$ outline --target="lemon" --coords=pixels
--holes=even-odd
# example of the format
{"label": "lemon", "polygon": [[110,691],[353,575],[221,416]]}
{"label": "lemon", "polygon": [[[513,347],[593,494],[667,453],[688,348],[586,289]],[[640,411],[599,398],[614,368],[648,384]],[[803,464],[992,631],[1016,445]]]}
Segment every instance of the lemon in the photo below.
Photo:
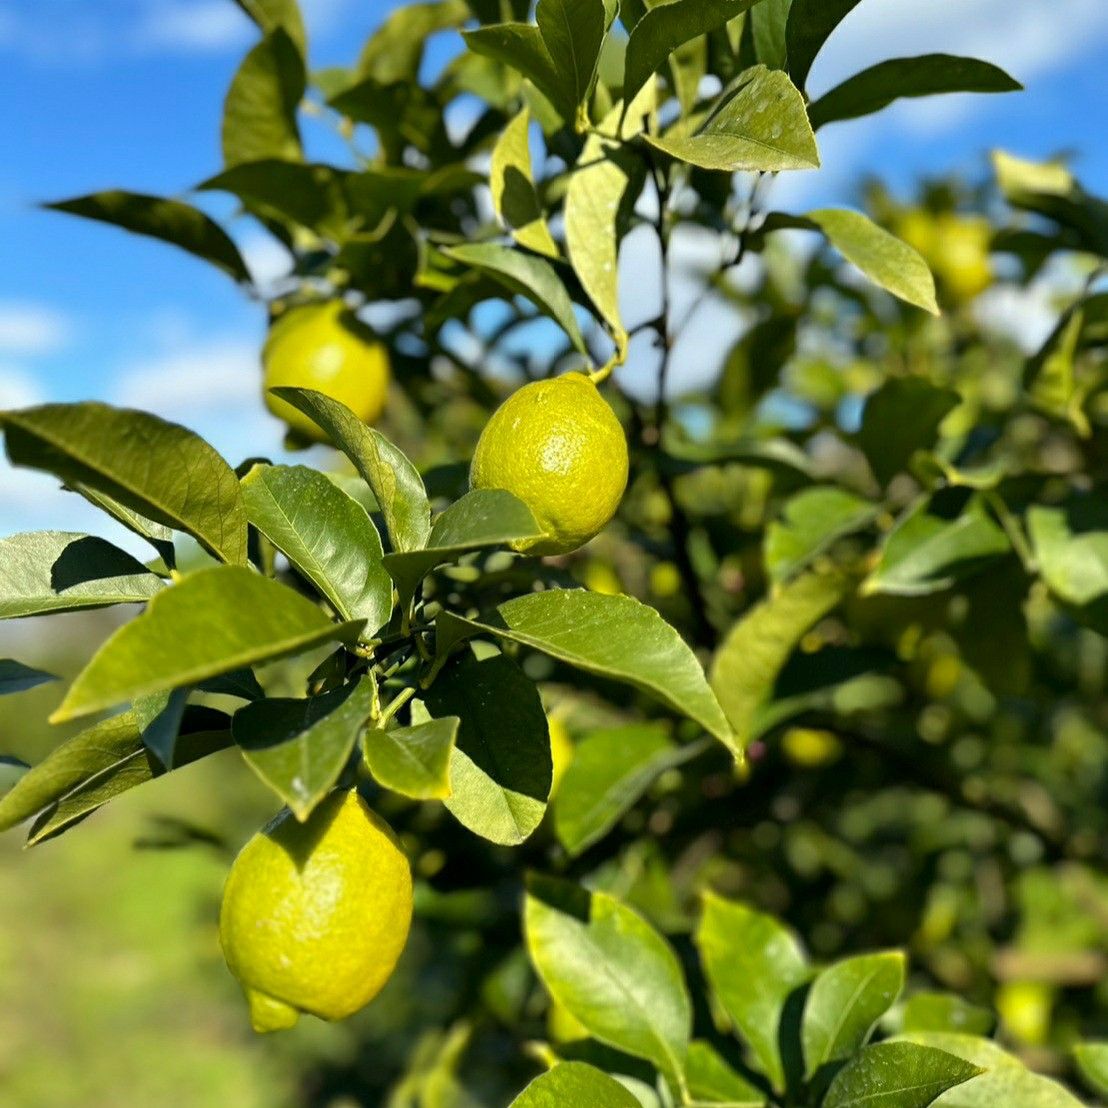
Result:
{"label": "lemon", "polygon": [[526,504],[546,534],[544,538],[516,544],[516,549],[529,554],[563,554],[578,548],[598,533],[615,514],[628,481],[628,448],[622,426],[594,383],[583,373],[570,373],[553,379],[528,384],[509,397],[493,414],[479,439],[472,463],[470,481],[472,489],[506,489]]}
{"label": "lemon", "polygon": [[355,792],[333,792],[301,824],[286,810],[249,841],[235,861],[224,889],[219,936],[228,966],[245,991],[255,1031],[264,1032],[292,1027],[302,1011],[330,1021],[345,1018],[360,1009],[378,993],[392,973],[406,942],[412,915],[412,885],[409,864],[387,824],[374,814]]}
{"label": "lemon", "polygon": [[574,740],[562,717],[552,714],[548,719],[548,724],[552,763],[552,782],[550,792],[551,799],[555,796],[564,775],[573,759],[575,752]]}
{"label": "lemon", "polygon": [[1048,983],[1035,981],[1013,981],[1000,984],[995,997],[994,1004],[1005,1028],[1018,1042],[1030,1046],[1043,1045],[1049,1038],[1054,997],[1054,990]]}
{"label": "lemon", "polygon": [[964,303],[973,299],[991,285],[994,273],[989,255],[992,232],[989,222],[982,217],[961,215],[954,212],[946,212],[936,215],[921,209],[913,209],[901,215],[897,229],[900,237],[920,253],[934,273],[945,296],[954,303]]}
{"label": "lemon", "polygon": [[314,389],[344,404],[365,422],[372,423],[381,416],[386,400],[390,375],[389,354],[368,329],[339,299],[294,307],[278,318],[271,328],[263,350],[265,401],[270,411],[301,436],[317,441],[326,440],[324,432],[302,412],[269,392],[274,387],[298,387]]}

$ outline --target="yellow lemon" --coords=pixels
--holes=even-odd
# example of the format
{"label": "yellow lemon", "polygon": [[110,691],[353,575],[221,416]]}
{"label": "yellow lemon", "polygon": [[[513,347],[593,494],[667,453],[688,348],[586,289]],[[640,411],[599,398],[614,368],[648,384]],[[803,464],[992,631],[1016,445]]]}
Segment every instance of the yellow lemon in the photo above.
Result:
{"label": "yellow lemon", "polygon": [[1043,1045],[1049,1038],[1054,997],[1054,990],[1049,984],[1035,981],[1013,981],[1000,984],[993,1002],[1005,1028],[1017,1041],[1030,1046]]}
{"label": "yellow lemon", "polygon": [[594,383],[583,373],[570,373],[553,379],[528,384],[509,397],[493,414],[480,437],[472,463],[470,481],[474,489],[507,489],[527,505],[546,534],[544,538],[518,544],[516,550],[535,555],[567,553],[585,544],[608,523],[616,511],[626,487],[628,475],[628,447],[622,426]]}
{"label": "yellow lemon", "polygon": [[816,768],[832,763],[838,759],[842,752],[841,744],[835,735],[827,731],[808,728],[794,727],[785,732],[782,738],[782,747],[787,758],[795,765],[805,768]]}
{"label": "yellow lemon", "polygon": [[265,402],[270,411],[303,437],[324,442],[326,435],[312,420],[288,403],[272,395],[269,390],[276,387],[298,387],[314,389],[344,404],[366,423],[373,423],[384,410],[390,376],[389,358],[386,349],[375,340],[372,332],[338,299],[294,307],[278,318],[270,330],[263,351]]}
{"label": "yellow lemon", "polygon": [[552,762],[552,782],[550,792],[551,799],[556,794],[562,779],[572,760],[575,752],[575,745],[571,734],[564,721],[560,716],[553,715],[548,718],[548,724]]}
{"label": "yellow lemon", "polygon": [[286,810],[249,841],[235,860],[224,890],[219,933],[228,967],[244,988],[256,1032],[291,1028],[303,1011],[331,1021],[351,1015],[375,997],[392,973],[406,943],[412,917],[412,884],[409,864],[387,824],[374,814],[355,792],[334,792],[301,824]]}
{"label": "yellow lemon", "polygon": [[945,213],[936,220],[937,251],[936,268],[951,297],[958,303],[972,300],[991,285],[994,274],[989,254],[992,232],[989,222],[982,217],[960,216],[953,213]]}

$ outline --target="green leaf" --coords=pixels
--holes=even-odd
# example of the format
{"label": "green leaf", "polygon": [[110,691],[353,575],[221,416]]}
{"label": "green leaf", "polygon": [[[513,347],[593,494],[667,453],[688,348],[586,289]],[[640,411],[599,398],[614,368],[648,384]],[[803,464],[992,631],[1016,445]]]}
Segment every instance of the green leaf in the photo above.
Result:
{"label": "green leaf", "polygon": [[9,793],[15,786],[29,771],[31,767],[18,759],[7,756],[0,756],[0,800]]}
{"label": "green leaf", "polygon": [[888,60],[863,71],[837,86],[810,105],[808,113],[813,128],[817,129],[827,123],[861,117],[881,110],[898,99],[962,92],[997,93],[1022,90],[1022,85],[996,66],[976,59],[940,54]]}
{"label": "green leaf", "polygon": [[563,93],[563,85],[538,27],[530,24],[513,22],[490,25],[462,32],[464,40],[471,51],[502,63],[525,76],[567,122],[574,122],[576,105],[568,103]]}
{"label": "green leaf", "polygon": [[137,699],[133,706],[136,717],[142,730],[143,745],[156,756],[163,766],[172,767],[177,738],[180,733],[188,700],[193,691],[193,686],[185,686],[166,693],[160,693]]}
{"label": "green leaf", "polygon": [[574,113],[566,119],[570,122],[590,95],[596,76],[601,48],[608,24],[603,0],[539,0],[536,10],[537,24],[558,78],[561,103],[573,106]]}
{"label": "green leaf", "polygon": [[420,800],[445,799],[451,795],[450,774],[460,720],[454,715],[387,730],[369,729],[363,739],[365,761],[375,779],[384,787],[411,798]]}
{"label": "green leaf", "polygon": [[992,518],[979,497],[973,496],[967,501],[961,490],[954,490],[952,495],[941,493],[919,502],[899,520],[884,542],[878,564],[862,586],[863,595],[883,593],[905,596],[922,596],[943,590],[981,570],[985,565],[1010,552],[1010,542],[1003,528]]}
{"label": "green leaf", "polygon": [[505,127],[493,149],[490,166],[490,184],[495,211],[519,245],[556,259],[561,254],[550,233],[534,183],[529,140],[530,111],[525,106]]}
{"label": "green leaf", "polygon": [[417,79],[427,38],[433,34],[455,27],[469,18],[471,13],[466,0],[432,0],[428,2],[408,4],[392,12],[366,42],[358,62],[358,73],[372,76],[381,82],[396,81],[413,82]]}
{"label": "green leaf", "polygon": [[281,222],[290,222],[334,240],[341,240],[347,232],[351,217],[346,205],[342,176],[329,166],[269,158],[238,164],[196,186],[199,191],[222,191],[238,197],[248,209]]}
{"label": "green leaf", "polygon": [[645,136],[649,142],[674,158],[706,169],[725,171],[775,171],[819,168],[819,153],[805,109],[803,97],[784,72],[760,66],[748,71],[738,89],[725,94],[722,102],[694,132],[685,134],[682,124],[661,137]]}
{"label": "green leaf", "polygon": [[435,521],[424,549],[386,555],[384,561],[385,568],[396,583],[402,607],[410,600],[423,577],[438,565],[455,560],[466,552],[505,545],[542,536],[543,530],[525,504],[507,490],[472,490],[446,509]]}
{"label": "green leaf", "polygon": [[54,675],[25,665],[15,660],[0,658],[0,695],[6,695],[25,691],[57,679]]}
{"label": "green leaf", "polygon": [[366,676],[357,682],[324,694],[304,699],[266,699],[248,705],[237,712],[233,719],[232,734],[246,761],[262,780],[279,795],[300,821],[306,820],[316,806],[336,784],[352,753],[360,731],[373,711],[376,699],[375,682]]}
{"label": "green leaf", "polygon": [[935,992],[920,992],[910,997],[904,1005],[902,1016],[902,1029],[906,1033],[935,1031],[968,1033],[985,1036],[993,1031],[996,1021],[992,1012],[985,1008],[971,1004],[955,994]]}
{"label": "green leaf", "polygon": [[543,819],[551,786],[552,766],[546,717],[535,685],[509,657],[499,654],[479,661],[466,651],[450,662],[424,696],[427,709],[437,718],[458,717],[461,721],[450,763],[450,795],[445,801],[446,808],[467,828],[490,841],[504,845],[516,845],[527,839]]}
{"label": "green leaf", "polygon": [[752,8],[750,19],[752,26],[752,34],[757,60],[773,69],[785,69],[787,57],[786,27],[791,8],[792,0],[764,0]]}
{"label": "green leaf", "polygon": [[921,377],[889,378],[867,398],[857,439],[879,483],[883,486],[905,469],[917,450],[928,449],[935,444],[940,426],[945,418],[960,402],[959,394],[949,388],[937,387]]}
{"label": "green leaf", "polygon": [[767,1102],[765,1094],[731,1068],[708,1042],[695,1041],[690,1044],[686,1065],[686,1077],[693,1102],[698,1105],[718,1105],[722,1108],[763,1108]]}
{"label": "green leaf", "polygon": [[636,803],[655,780],[667,770],[679,765],[701,751],[702,747],[678,747],[668,738],[668,728],[660,724],[631,724],[626,726],[593,732],[576,745],[573,758],[560,784],[553,806],[554,828],[559,840],[572,857],[578,855],[604,837]]}
{"label": "green leaf", "polygon": [[888,952],[843,959],[820,972],[813,982],[805,1003],[802,1026],[802,1044],[806,1067],[805,1077],[811,1079],[824,1067],[852,1056],[865,1044],[877,1022],[893,1005],[903,989],[905,976],[905,958],[902,952]]}
{"label": "green leaf", "polygon": [[320,608],[288,587],[245,568],[223,566],[197,571],[152,599],[143,615],[115,631],[74,681],[64,701],[51,718],[54,723],[76,718],[146,695],[188,685],[247,666],[303,652],[329,641],[353,641],[362,624],[334,624]]}
{"label": "green leaf", "polygon": [[933,277],[927,264],[916,250],[888,232],[860,213],[843,209],[825,209],[808,212],[805,217],[785,217],[778,225],[820,230],[845,258],[874,283],[903,300],[936,315],[940,314]]}
{"label": "green leaf", "polygon": [[575,315],[572,302],[561,279],[551,264],[541,258],[526,254],[512,248],[492,243],[474,243],[443,249],[446,255],[491,277],[515,294],[524,296],[562,328],[576,349],[587,356],[588,352]]}
{"label": "green leaf", "polygon": [[283,28],[303,56],[307,55],[307,42],[305,29],[297,0],[234,0],[238,5],[256,24],[263,33],[267,34],[278,28]]}
{"label": "green leaf", "polygon": [[248,53],[234,77],[225,99],[222,128],[222,146],[225,165],[229,167],[268,159],[301,160],[302,152],[296,112],[307,88],[304,61],[296,45],[285,29],[278,27],[272,31]]}
{"label": "green leaf", "polygon": [[530,883],[524,911],[525,938],[531,958],[549,994],[601,1042],[655,1064],[675,1089],[680,1089],[693,1016],[681,966],[669,945],[643,918],[611,896],[547,878],[534,878]]}
{"label": "green leaf", "polygon": [[878,507],[871,502],[835,486],[819,486],[801,491],[786,502],[780,519],[772,522],[766,527],[764,543],[766,565],[774,584],[780,584],[807,567],[813,560],[832,546],[838,539],[866,528],[878,514]]}
{"label": "green leaf", "polygon": [[858,4],[860,0],[792,0],[788,15],[786,30],[787,55],[789,72],[799,88],[805,89],[812,64],[824,44],[839,24]]}
{"label": "green leaf", "polygon": [[626,100],[632,99],[665,64],[676,49],[687,42],[718,29],[751,7],[758,0],[674,0],[651,7],[633,27],[627,45],[623,94]]}
{"label": "green leaf", "polygon": [[208,443],[189,430],[146,413],[91,402],[75,404],[53,404],[0,414],[8,456],[14,464],[48,471],[69,484],[83,484],[102,491],[125,506],[157,522],[192,535],[217,558],[232,564],[245,565],[247,558],[246,517],[238,481],[232,469]]}
{"label": "green leaf", "polygon": [[1108,1042],[1079,1042],[1073,1048],[1073,1056],[1081,1076],[1092,1091],[1102,1096],[1108,1096]]}
{"label": "green leaf", "polygon": [[1088,388],[1078,382],[1076,365],[1085,319],[1084,302],[1078,301],[1061,319],[1038,353],[1028,361],[1024,376],[1024,386],[1033,405],[1041,411],[1055,418],[1069,421],[1081,437],[1088,437],[1091,431],[1088,418],[1082,408]]}
{"label": "green leaf", "polygon": [[1108,508],[1100,498],[1086,496],[1075,498],[1058,507],[1032,506],[1027,513],[1028,532],[1042,578],[1053,594],[1065,603],[1086,611],[1096,625],[1101,625],[1103,601],[1108,591]]}
{"label": "green leaf", "polygon": [[102,607],[126,603],[144,603],[165,587],[163,581],[130,555],[102,539],[78,533],[56,532],[30,532],[0,540],[0,581],[4,582],[0,602],[0,620]]}
{"label": "green leaf", "polygon": [[203,212],[181,201],[118,190],[111,190],[47,204],[46,208],[110,224],[140,235],[151,237],[178,247],[215,266],[239,282],[250,283],[251,276],[235,244],[222,228]]}
{"label": "green leaf", "polygon": [[[832,1083],[823,1102],[823,1108],[924,1108],[938,1101],[944,1092],[977,1076],[981,1069],[945,1051],[908,1042],[885,1042],[866,1048],[843,1068]],[[993,1103],[1020,1103],[1022,1108],[1026,1102],[998,1101]]]}
{"label": "green leaf", "polygon": [[392,582],[382,563],[383,552],[380,537],[365,510],[324,475],[306,467],[256,465],[241,481],[249,521],[288,557],[289,561],[319,588],[343,620],[365,620],[364,636],[371,636],[388,621],[392,606]]}
{"label": "green leaf", "polygon": [[559,1064],[531,1082],[512,1103],[511,1108],[566,1108],[571,1104],[589,1108],[639,1108],[639,1101],[618,1082],[600,1070],[581,1062],[568,1062]]}
{"label": "green leaf", "polygon": [[843,573],[812,574],[798,578],[773,594],[741,618],[731,629],[715,654],[709,674],[711,684],[741,743],[749,741],[757,712],[769,698],[778,675],[808,630],[837,606],[854,588],[854,578]]}
{"label": "green leaf", "polygon": [[739,1032],[752,1049],[759,1066],[779,1092],[784,1088],[785,1070],[779,1042],[780,1025],[788,997],[811,976],[803,951],[791,933],[776,919],[746,906],[708,894],[695,936],[703,967],[716,997]]}
{"label": "green leaf", "polygon": [[176,556],[173,541],[173,530],[163,524],[158,523],[127,507],[100,491],[85,485],[76,484],[71,489],[105,512],[135,534],[147,540],[154,548],[167,566],[174,566]]}
{"label": "green leaf", "polygon": [[[55,804],[58,809],[46,812],[32,835],[33,842],[68,824],[119,793],[165,772],[163,765],[143,746],[141,725],[135,712],[131,711],[100,722],[63,743],[32,769],[0,800],[0,829],[10,828]],[[231,744],[225,714],[193,706],[185,714],[181,728],[189,740],[179,742],[175,753],[174,768]]]}
{"label": "green leaf", "polygon": [[487,622],[465,620],[446,612],[439,617],[440,632],[456,633],[460,627],[521,643],[591,673],[631,684],[679,713],[691,718],[738,755],[742,753],[691,649],[656,611],[627,596],[607,595],[580,590],[557,589],[516,598],[501,604]]}
{"label": "green leaf", "polygon": [[426,544],[431,528],[429,500],[420,475],[408,458],[381,433],[368,426],[343,404],[314,390],[294,388],[277,388],[272,392],[310,417],[326,432],[333,444],[347,456],[372,490],[381,509],[394,551],[418,550]]}

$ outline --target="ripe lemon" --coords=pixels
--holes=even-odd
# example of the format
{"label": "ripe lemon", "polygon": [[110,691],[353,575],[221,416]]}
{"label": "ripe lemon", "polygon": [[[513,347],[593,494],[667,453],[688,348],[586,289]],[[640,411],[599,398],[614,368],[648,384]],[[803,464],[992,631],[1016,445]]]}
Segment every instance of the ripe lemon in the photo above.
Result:
{"label": "ripe lemon", "polygon": [[325,433],[302,412],[268,392],[273,387],[300,387],[314,389],[344,404],[365,422],[372,423],[381,416],[386,400],[390,375],[389,354],[368,329],[339,299],[294,307],[278,318],[271,328],[263,350],[265,401],[269,410],[302,436],[317,441],[325,441]]}
{"label": "ripe lemon", "polygon": [[263,1032],[292,1027],[303,1011],[331,1021],[351,1015],[373,999],[390,977],[406,943],[412,917],[412,885],[409,864],[387,824],[373,813],[355,792],[336,792],[323,801],[303,824],[286,811],[250,840],[235,860],[225,887],[220,922],[220,939],[228,966],[245,990],[255,1031]]}
{"label": "ripe lemon", "polygon": [[521,552],[538,555],[567,553],[585,544],[603,528],[614,515],[626,487],[628,475],[628,448],[622,426],[594,383],[583,373],[570,373],[553,379],[528,384],[509,397],[493,414],[479,439],[472,463],[470,481],[472,489],[505,489],[526,503],[545,533],[545,538],[515,545]]}
{"label": "ripe lemon", "polygon": [[938,280],[941,290],[951,302],[958,304],[971,301],[991,285],[994,273],[989,254],[992,232],[989,222],[982,217],[946,212],[936,215],[921,209],[914,209],[902,214],[897,228],[901,238],[916,249],[927,262]]}

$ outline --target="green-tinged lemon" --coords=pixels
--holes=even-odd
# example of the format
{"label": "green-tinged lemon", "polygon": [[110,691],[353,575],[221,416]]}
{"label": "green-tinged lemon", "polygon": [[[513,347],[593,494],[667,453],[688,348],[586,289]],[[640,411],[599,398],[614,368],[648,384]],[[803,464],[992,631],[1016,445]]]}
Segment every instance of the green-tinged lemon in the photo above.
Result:
{"label": "green-tinged lemon", "polygon": [[582,373],[571,373],[524,386],[507,399],[493,414],[480,437],[472,463],[470,481],[474,489],[506,489],[526,504],[546,534],[544,538],[518,544],[519,551],[536,555],[569,553],[586,543],[602,529],[615,514],[628,481],[628,448],[623,428],[593,382]]}
{"label": "green-tinged lemon", "polygon": [[387,824],[371,811],[355,791],[331,793],[302,824],[286,810],[247,843],[235,861],[225,887],[220,922],[221,943],[228,966],[245,990],[255,1031],[264,1032],[292,1027],[303,1011],[327,1020],[339,1020],[356,1012],[374,998],[392,974],[408,937],[412,914],[412,884],[409,864]]}
{"label": "green-tinged lemon", "polygon": [[386,349],[339,299],[294,307],[278,318],[271,328],[263,350],[265,401],[270,411],[303,437],[324,442],[325,434],[311,419],[287,402],[271,394],[269,390],[276,387],[298,387],[316,390],[344,404],[366,423],[372,423],[380,417],[385,405],[390,377],[390,365]]}

